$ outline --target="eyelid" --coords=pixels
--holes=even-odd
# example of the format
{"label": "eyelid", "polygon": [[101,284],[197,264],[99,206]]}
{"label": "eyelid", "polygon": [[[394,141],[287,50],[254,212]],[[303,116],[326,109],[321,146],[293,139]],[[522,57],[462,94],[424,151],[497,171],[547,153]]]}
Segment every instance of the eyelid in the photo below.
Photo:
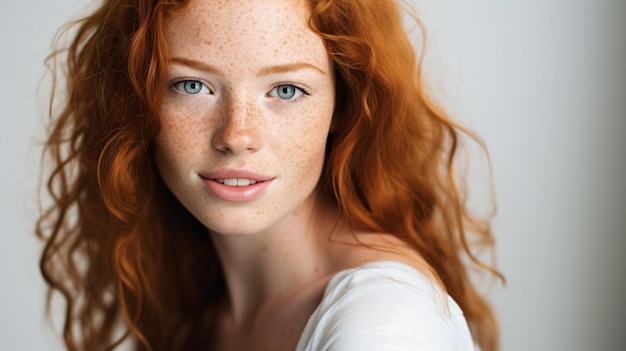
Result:
{"label": "eyelid", "polygon": [[200,83],[202,87],[207,89],[209,94],[214,94],[215,90],[211,86],[209,83],[202,79],[195,77],[187,77],[183,76],[181,77],[177,77],[170,80],[169,84],[169,88],[179,94],[184,95],[197,95],[202,94],[201,92],[194,94],[187,93],[183,90],[176,88],[176,86],[180,84],[185,82],[192,81]]}
{"label": "eyelid", "polygon": [[[311,94],[310,90],[300,84],[294,82],[286,81],[287,82],[282,82],[274,84],[270,90],[267,95],[271,97],[270,93],[274,91],[279,87],[284,86],[292,86],[296,89],[302,92],[302,95],[310,96]],[[301,96],[300,97],[293,99],[282,99],[280,100],[291,101],[295,101],[300,100]]]}

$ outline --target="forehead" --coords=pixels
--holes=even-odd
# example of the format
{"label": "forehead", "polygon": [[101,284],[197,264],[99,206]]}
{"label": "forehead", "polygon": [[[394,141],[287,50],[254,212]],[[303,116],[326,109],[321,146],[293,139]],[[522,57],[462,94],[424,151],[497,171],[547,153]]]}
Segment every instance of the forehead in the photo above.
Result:
{"label": "forehead", "polygon": [[251,64],[259,60],[275,59],[292,61],[299,60],[315,61],[318,65],[325,65],[328,57],[321,38],[311,30],[308,24],[309,10],[304,0],[192,0],[187,6],[171,14],[165,33],[170,56],[182,56],[204,61],[237,60]]}

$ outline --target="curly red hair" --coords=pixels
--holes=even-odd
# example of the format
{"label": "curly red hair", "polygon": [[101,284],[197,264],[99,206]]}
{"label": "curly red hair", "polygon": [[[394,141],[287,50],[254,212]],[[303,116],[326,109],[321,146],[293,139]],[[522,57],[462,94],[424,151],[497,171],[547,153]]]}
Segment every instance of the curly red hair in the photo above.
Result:
{"label": "curly red hair", "polygon": [[[40,217],[36,231],[46,244],[39,264],[52,293],[60,291],[66,303],[63,337],[69,350],[112,349],[130,336],[137,350],[196,349],[205,344],[214,309],[226,290],[217,257],[204,227],[175,199],[161,180],[153,158],[153,142],[160,128],[157,112],[163,90],[167,48],[163,37],[167,16],[188,1],[164,0],[106,0],[93,14],[73,24],[78,28],[66,50],[57,50],[49,60],[63,59],[66,94],[60,102],[53,97],[51,119],[45,159],[53,165],[46,185],[53,202]],[[325,166],[318,190],[337,203],[343,216],[356,229],[396,234],[426,259],[449,293],[464,311],[474,338],[484,351],[497,350],[497,326],[492,310],[470,282],[464,258],[482,266],[469,249],[466,224],[481,222],[470,216],[457,184],[454,163],[460,133],[467,133],[428,100],[419,59],[403,27],[398,4],[392,1],[309,0],[311,28],[321,36],[336,68],[337,104]],[[487,224],[474,232],[484,244],[493,245]],[[127,326],[126,333],[119,334],[119,326]]]}

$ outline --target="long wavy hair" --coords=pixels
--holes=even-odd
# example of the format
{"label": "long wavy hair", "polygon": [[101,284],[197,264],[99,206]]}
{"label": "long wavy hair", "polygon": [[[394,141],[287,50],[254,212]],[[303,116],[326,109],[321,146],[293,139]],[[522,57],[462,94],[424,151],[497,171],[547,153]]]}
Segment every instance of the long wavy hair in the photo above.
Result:
{"label": "long wavy hair", "polygon": [[[50,122],[43,160],[51,203],[46,205],[37,225],[37,234],[45,243],[40,263],[42,274],[49,285],[48,304],[54,292],[60,293],[65,300],[64,341],[69,350],[110,350],[127,340],[135,350],[200,349],[210,332],[215,308],[226,289],[217,256],[205,228],[174,198],[161,179],[153,158],[153,142],[159,131],[158,107],[163,93],[167,52],[164,31],[169,14],[186,5],[187,0],[106,0],[90,15],[71,24],[59,36],[72,38],[65,47],[58,47],[50,57],[54,91],[50,103]],[[402,23],[400,5],[393,0],[309,0],[311,29],[319,33],[336,68],[337,104],[324,170],[317,190],[337,203],[343,217],[355,229],[395,234],[426,259],[448,292],[465,312],[475,342],[485,351],[498,349],[497,325],[493,312],[469,279],[469,266],[486,267],[473,254],[469,242],[469,224],[480,245],[493,246],[488,221],[470,216],[455,165],[458,140],[465,132],[429,100],[422,73],[421,48],[413,48]]]}

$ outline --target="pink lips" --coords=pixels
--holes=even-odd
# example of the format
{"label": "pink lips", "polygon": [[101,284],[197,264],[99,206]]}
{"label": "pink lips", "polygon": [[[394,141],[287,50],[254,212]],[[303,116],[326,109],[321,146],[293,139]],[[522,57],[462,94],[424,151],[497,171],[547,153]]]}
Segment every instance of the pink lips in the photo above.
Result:
{"label": "pink lips", "polygon": [[236,170],[226,169],[217,171],[200,174],[200,177],[210,192],[218,198],[224,201],[238,203],[252,201],[262,196],[274,178],[244,170]]}

